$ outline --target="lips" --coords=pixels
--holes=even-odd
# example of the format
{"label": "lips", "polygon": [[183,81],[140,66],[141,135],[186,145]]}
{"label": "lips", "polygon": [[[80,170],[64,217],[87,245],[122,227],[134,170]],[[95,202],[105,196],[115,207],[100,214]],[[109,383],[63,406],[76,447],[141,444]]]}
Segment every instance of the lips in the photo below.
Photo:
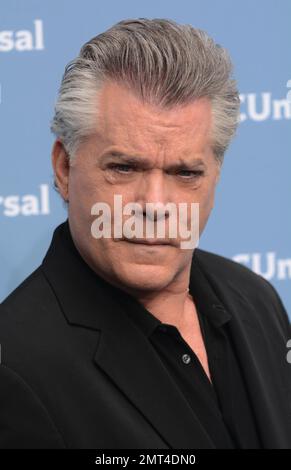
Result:
{"label": "lips", "polygon": [[169,245],[171,244],[167,241],[163,240],[157,240],[153,239],[149,240],[145,239],[124,239],[124,241],[126,241],[130,243],[140,244],[152,246],[155,245]]}

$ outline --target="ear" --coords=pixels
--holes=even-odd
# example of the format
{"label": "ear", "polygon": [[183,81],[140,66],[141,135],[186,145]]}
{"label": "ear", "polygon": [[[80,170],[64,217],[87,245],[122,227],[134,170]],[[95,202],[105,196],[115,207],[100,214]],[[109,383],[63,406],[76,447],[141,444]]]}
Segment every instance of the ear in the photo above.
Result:
{"label": "ear", "polygon": [[61,195],[64,200],[68,202],[68,186],[70,166],[69,163],[69,156],[64,147],[61,141],[58,138],[54,143],[52,150],[52,164],[54,171],[55,182]]}

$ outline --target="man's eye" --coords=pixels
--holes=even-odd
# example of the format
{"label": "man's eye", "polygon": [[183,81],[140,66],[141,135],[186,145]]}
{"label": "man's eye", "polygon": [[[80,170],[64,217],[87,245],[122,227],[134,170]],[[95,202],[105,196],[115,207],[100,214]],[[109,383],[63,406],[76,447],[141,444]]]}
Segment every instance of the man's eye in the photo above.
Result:
{"label": "man's eye", "polygon": [[189,170],[180,170],[177,174],[183,178],[185,179],[189,179],[196,178],[203,175],[205,173],[201,170],[195,170],[197,171]]}
{"label": "man's eye", "polygon": [[134,169],[132,165],[126,164],[113,164],[112,166],[111,164],[109,168],[119,173],[129,173]]}

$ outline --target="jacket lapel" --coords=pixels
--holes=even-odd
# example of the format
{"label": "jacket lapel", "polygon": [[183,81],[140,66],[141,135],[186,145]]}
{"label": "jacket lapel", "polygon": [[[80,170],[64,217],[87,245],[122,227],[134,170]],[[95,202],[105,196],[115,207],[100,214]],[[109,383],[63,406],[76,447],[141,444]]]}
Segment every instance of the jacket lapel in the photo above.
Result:
{"label": "jacket lapel", "polygon": [[214,447],[205,431],[194,414],[157,354],[148,340],[141,332],[125,319],[125,314],[116,308],[116,315],[114,321],[114,327],[102,329],[101,338],[94,359],[97,365],[103,369],[130,400],[146,418],[171,448],[209,448]]}

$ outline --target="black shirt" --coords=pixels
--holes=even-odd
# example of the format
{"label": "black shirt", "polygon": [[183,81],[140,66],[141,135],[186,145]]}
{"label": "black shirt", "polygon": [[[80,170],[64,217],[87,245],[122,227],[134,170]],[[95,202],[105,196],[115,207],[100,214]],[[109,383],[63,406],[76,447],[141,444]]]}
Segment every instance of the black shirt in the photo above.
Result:
{"label": "black shirt", "polygon": [[134,323],[139,327],[149,340],[188,402],[193,413],[199,420],[216,448],[227,449],[240,448],[238,449],[262,448],[245,382],[231,336],[231,330],[229,326],[232,318],[230,313],[224,307],[214,292],[212,287],[194,258],[192,266],[189,291],[195,303],[207,353],[212,384],[209,380],[197,356],[183,338],[175,326],[163,323],[132,297],[124,299],[127,313]]}

